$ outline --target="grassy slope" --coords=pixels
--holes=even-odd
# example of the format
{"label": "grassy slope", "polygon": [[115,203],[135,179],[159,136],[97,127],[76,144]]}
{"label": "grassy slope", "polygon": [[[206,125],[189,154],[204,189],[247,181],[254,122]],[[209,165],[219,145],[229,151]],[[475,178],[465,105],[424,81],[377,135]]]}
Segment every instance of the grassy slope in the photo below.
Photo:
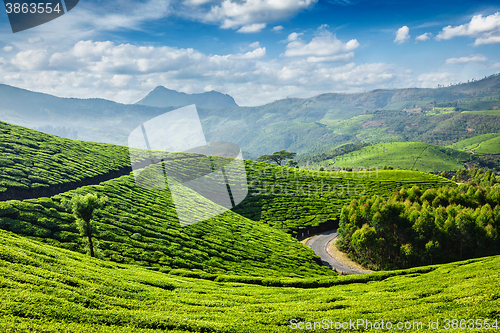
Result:
{"label": "grassy slope", "polygon": [[490,139],[500,136],[500,134],[495,133],[491,133],[489,134],[479,135],[468,139],[462,140],[453,144],[446,146],[450,148],[465,151],[463,150],[468,150],[476,148],[479,144]]}
{"label": "grassy slope", "polygon": [[0,192],[6,192],[9,188],[16,189],[34,189],[73,182],[129,167],[131,163],[127,147],[65,139],[6,123],[0,121]]}
{"label": "grassy slope", "polygon": [[235,283],[224,283],[173,276],[143,269],[138,267],[100,261],[80,254],[43,245],[0,230],[0,283],[2,290],[0,297],[0,326],[3,332],[89,333],[98,332],[155,332],[159,330],[171,332],[290,332],[290,320],[311,321],[326,319],[341,322],[362,317],[371,321],[422,322],[426,328],[429,320],[439,319],[442,328],[444,318],[472,319],[483,318],[500,319],[499,307],[500,260],[499,256],[404,271],[389,276],[385,273],[337,278],[337,285],[327,288],[306,289],[283,287],[268,287]]}
{"label": "grassy slope", "polygon": [[[230,211],[202,222],[184,228],[179,225],[173,201],[168,191],[142,189],[136,185],[132,176],[125,176],[94,186],[87,186],[50,198],[33,199],[21,201],[8,201],[0,203],[0,227],[24,235],[30,236],[55,245],[83,252],[85,247],[80,243],[73,215],[66,213],[61,201],[65,198],[69,198],[77,193],[95,193],[109,198],[107,209],[99,213],[97,225],[100,230],[99,242],[102,256],[113,261],[138,264],[164,270],[179,268],[196,269],[211,273],[229,273],[238,275],[279,276],[310,276],[320,274],[332,274],[327,269],[318,265],[315,261],[316,255],[309,249],[304,247],[289,235],[263,224],[252,221]],[[193,198],[190,204],[195,214],[201,198]]]}
{"label": "grassy slope", "polygon": [[328,160],[322,163],[337,167],[357,167],[361,166],[366,167],[377,167],[381,168],[385,165],[389,165],[395,168],[400,168],[405,169],[416,168],[421,171],[447,171],[460,169],[464,168],[463,163],[469,159],[469,155],[464,152],[419,142],[394,142],[364,147],[357,151],[346,154],[338,157],[333,160]]}
{"label": "grassy slope", "polygon": [[486,141],[482,143],[479,147],[474,150],[475,153],[484,154],[500,154],[500,136],[495,137],[497,138],[493,138]]}
{"label": "grassy slope", "polygon": [[468,114],[483,115],[500,116],[500,110],[481,110],[479,111],[463,111],[462,113]]}
{"label": "grassy slope", "polygon": [[338,173],[333,171],[325,172],[302,170],[248,161],[247,170],[250,192],[246,199],[234,209],[236,213],[271,225],[287,231],[295,231],[307,226],[314,226],[324,222],[335,220],[339,215],[341,208],[353,198],[365,195],[381,195],[385,197],[391,196],[394,191],[398,190],[403,186],[410,186],[417,185],[424,189],[437,187],[444,184],[453,184],[448,180],[441,177],[421,172],[407,171],[381,171]]}
{"label": "grassy slope", "polygon": [[490,134],[486,134],[463,140],[448,146],[450,148],[464,151],[469,150],[479,154],[500,154],[500,134],[496,133],[492,133]]}

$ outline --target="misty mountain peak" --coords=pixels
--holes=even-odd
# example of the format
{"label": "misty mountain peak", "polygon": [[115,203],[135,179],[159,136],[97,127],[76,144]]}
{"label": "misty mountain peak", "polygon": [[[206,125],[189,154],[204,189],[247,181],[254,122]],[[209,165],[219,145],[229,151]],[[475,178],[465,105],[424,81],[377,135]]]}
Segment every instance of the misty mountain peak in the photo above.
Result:
{"label": "misty mountain peak", "polygon": [[201,108],[215,108],[236,107],[238,106],[231,96],[214,91],[206,92],[202,93],[188,94],[169,89],[163,86],[157,86],[145,97],[135,104],[157,107],[180,107],[193,104]]}

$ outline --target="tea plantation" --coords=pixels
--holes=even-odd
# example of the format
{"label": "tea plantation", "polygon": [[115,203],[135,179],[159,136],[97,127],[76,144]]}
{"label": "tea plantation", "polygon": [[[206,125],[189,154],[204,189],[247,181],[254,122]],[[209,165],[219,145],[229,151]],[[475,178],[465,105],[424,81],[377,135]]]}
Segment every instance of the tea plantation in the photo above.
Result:
{"label": "tea plantation", "polygon": [[78,141],[61,138],[18,126],[0,122],[0,193],[16,190],[34,190],[67,183],[77,182],[89,178],[130,167],[131,163],[127,147],[117,146],[106,144]]}
{"label": "tea plantation", "polygon": [[349,203],[353,198],[377,195],[388,197],[403,187],[409,187],[417,185],[425,189],[447,184],[453,185],[454,183],[442,177],[421,172],[397,170],[347,171],[341,170],[319,171],[289,168],[257,162],[248,161],[246,165],[249,188],[249,196],[232,211],[254,220],[263,222],[285,231],[295,233],[306,226],[316,226],[324,222],[336,220],[340,214],[342,206]]}
{"label": "tea plantation", "polygon": [[[290,332],[293,323],[307,327],[308,323],[327,321],[328,330],[312,329],[307,331],[330,331],[330,325],[362,319],[373,322],[391,322],[395,327],[399,321],[414,328],[409,331],[448,332],[445,325],[458,328],[462,325],[497,325],[500,318],[499,304],[500,260],[498,256],[402,271],[373,273],[369,275],[329,278],[330,288],[307,288],[279,287],[212,281],[175,276],[148,270],[135,266],[106,262],[77,253],[39,243],[4,231],[0,231],[0,283],[2,290],[0,297],[0,331],[8,333],[31,332],[59,333],[144,332]],[[452,331],[484,332],[498,331],[493,329],[456,329]],[[439,321],[439,330],[428,329],[429,321]],[[344,332],[371,331],[361,326],[357,329],[347,328]]]}
{"label": "tea plantation", "polygon": [[[97,219],[101,257],[118,262],[133,263],[167,271],[171,269],[193,269],[211,273],[228,272],[239,275],[276,276],[298,276],[329,275],[333,273],[315,262],[316,255],[308,248],[304,247],[289,235],[261,223],[252,221],[230,211],[203,222],[184,228],[179,225],[172,200],[167,191],[143,189],[135,185],[133,176],[125,176],[94,186],[88,186],[50,198],[31,199],[23,201],[12,201],[0,202],[0,228],[11,231],[55,245],[85,253],[85,247],[78,235],[73,215],[69,214],[62,203],[65,198],[69,198],[78,193],[94,193],[108,198],[107,208],[99,213]],[[191,203],[194,213],[199,202],[200,198],[193,198]]]}
{"label": "tea plantation", "polygon": [[326,160],[321,164],[337,167],[350,167],[357,168],[360,166],[369,167],[373,167],[377,166],[381,168],[385,165],[389,165],[394,168],[409,169],[417,169],[421,171],[451,171],[465,168],[463,163],[470,159],[469,153],[458,151],[453,149],[420,142],[393,142],[391,143],[383,143],[376,145],[368,146],[347,154],[339,156],[331,160]]}
{"label": "tea plantation", "polygon": [[[292,237],[301,229],[337,219],[343,206],[363,196],[389,198],[403,187],[410,188],[416,185],[423,191],[441,186],[456,188],[456,183],[436,175],[413,171],[379,170],[346,172],[302,170],[245,160],[249,191],[248,196],[232,210],[187,227],[180,226],[170,191],[140,188],[131,174],[49,196],[23,200],[0,201],[0,332],[291,332],[292,324],[349,322],[361,318],[371,321],[422,323],[424,331],[430,321],[440,320],[440,328],[432,332],[446,331],[445,319],[459,319],[455,323],[471,325],[470,319],[489,320],[488,325],[496,325],[500,317],[499,305],[500,257],[495,256],[436,266],[429,266],[397,271],[383,271],[361,276],[340,276],[320,264],[317,256]],[[62,139],[0,122],[0,143],[1,179],[4,192],[42,187],[57,190],[62,183],[73,183],[130,168],[128,148]],[[108,198],[105,207],[96,214],[97,237],[96,259],[86,255],[85,243],[79,235],[73,215],[68,212],[65,202],[76,195],[89,193]],[[186,190],[183,204],[196,216],[207,199]],[[196,159],[184,159],[179,165],[197,168]],[[181,181],[186,175],[185,170],[176,169],[176,176]]]}

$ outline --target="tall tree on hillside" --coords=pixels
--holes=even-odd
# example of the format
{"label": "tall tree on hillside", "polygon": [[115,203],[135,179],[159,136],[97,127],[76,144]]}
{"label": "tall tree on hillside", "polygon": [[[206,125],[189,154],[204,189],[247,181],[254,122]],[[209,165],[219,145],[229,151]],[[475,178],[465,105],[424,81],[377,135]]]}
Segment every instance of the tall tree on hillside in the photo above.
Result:
{"label": "tall tree on hillside", "polygon": [[77,220],[77,225],[80,232],[80,235],[86,239],[90,254],[91,257],[95,257],[94,246],[94,242],[93,238],[97,233],[96,227],[92,222],[97,211],[103,208],[107,200],[107,197],[103,197],[99,198],[96,194],[87,193],[89,194],[83,195],[78,194],[69,201],[67,203],[69,210],[73,213]]}
{"label": "tall tree on hillside", "polygon": [[286,160],[293,159],[296,155],[296,153],[288,152],[284,150],[280,150],[282,151],[275,152],[271,155],[264,155],[260,156],[257,160],[262,162],[266,162],[270,163],[273,162],[281,166]]}

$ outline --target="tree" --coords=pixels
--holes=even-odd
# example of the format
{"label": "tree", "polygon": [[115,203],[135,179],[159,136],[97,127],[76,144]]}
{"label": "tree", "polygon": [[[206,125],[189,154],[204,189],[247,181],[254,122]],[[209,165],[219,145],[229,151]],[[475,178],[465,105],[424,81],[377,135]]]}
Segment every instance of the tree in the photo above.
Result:
{"label": "tree", "polygon": [[284,150],[280,150],[282,151],[275,152],[271,155],[264,155],[260,156],[257,160],[263,162],[269,162],[267,163],[275,162],[276,164],[281,166],[283,162],[287,160],[292,159],[296,156],[296,153],[288,152]]}
{"label": "tree", "polygon": [[86,238],[88,244],[90,255],[91,257],[95,257],[94,248],[94,243],[93,238],[98,231],[92,221],[96,212],[104,207],[108,197],[103,197],[99,198],[96,194],[89,193],[85,195],[78,194],[66,203],[69,210],[73,213],[77,220],[77,225],[82,237]]}

